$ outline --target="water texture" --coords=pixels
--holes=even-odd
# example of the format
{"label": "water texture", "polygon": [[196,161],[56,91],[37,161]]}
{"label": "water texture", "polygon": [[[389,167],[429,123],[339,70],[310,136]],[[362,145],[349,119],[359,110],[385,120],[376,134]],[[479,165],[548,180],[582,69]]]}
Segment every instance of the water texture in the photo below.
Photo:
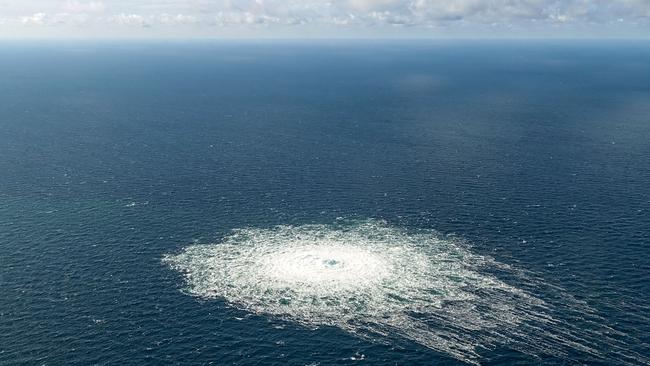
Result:
{"label": "water texture", "polygon": [[197,42],[121,43],[48,42],[0,45],[0,365],[130,365],[153,364],[322,365],[539,364],[648,365],[650,322],[650,45],[642,42],[320,42]]}

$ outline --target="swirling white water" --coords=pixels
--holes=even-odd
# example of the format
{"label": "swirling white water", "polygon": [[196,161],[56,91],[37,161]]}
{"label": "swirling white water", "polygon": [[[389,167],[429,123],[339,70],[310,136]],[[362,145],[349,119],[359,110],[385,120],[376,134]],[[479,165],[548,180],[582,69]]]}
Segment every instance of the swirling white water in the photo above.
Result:
{"label": "swirling white water", "polygon": [[[500,272],[506,277],[518,276],[513,269],[488,257],[475,254],[461,241],[429,231],[410,232],[371,220],[351,225],[324,225],[280,226],[268,229],[237,229],[219,244],[192,245],[179,254],[166,256],[163,260],[185,275],[188,293],[204,298],[222,298],[233,306],[255,313],[271,315],[309,326],[327,325],[335,326],[361,336],[386,339],[397,337],[413,341],[466,362],[478,363],[480,351],[504,345],[535,356],[547,354],[563,357],[576,350],[600,358],[599,351],[592,346],[599,334],[581,334],[553,318],[551,306],[527,291],[509,284],[490,273]],[[575,302],[568,307],[582,306]]]}

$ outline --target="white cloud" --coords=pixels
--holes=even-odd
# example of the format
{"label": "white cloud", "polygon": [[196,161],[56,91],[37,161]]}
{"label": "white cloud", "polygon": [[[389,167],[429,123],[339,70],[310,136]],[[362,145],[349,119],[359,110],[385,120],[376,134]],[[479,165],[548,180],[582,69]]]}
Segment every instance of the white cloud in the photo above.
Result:
{"label": "white cloud", "polygon": [[74,14],[61,12],[57,13],[51,13],[39,12],[28,16],[19,17],[19,23],[25,26],[56,26],[63,27],[72,25],[77,26],[89,23],[88,17],[84,14]]}
{"label": "white cloud", "polygon": [[198,33],[210,33],[210,28],[221,28],[271,30],[280,27],[293,27],[296,34],[301,34],[299,27],[318,29],[323,35],[343,29],[353,32],[357,29],[366,32],[401,29],[424,34],[431,29],[444,29],[452,34],[457,28],[483,37],[485,30],[500,28],[537,31],[570,32],[576,29],[614,29],[620,27],[650,34],[650,0],[406,0],[141,0],[113,0],[109,4],[101,1],[57,0],[4,0],[0,5],[3,21],[0,26],[7,27],[16,24],[33,27],[88,24],[99,28],[113,25],[150,28],[191,27]]}
{"label": "white cloud", "polygon": [[157,21],[161,24],[166,25],[197,24],[201,20],[195,16],[190,15],[178,14],[173,15],[164,13],[158,16]]}
{"label": "white cloud", "polygon": [[282,22],[280,18],[262,13],[255,13],[246,11],[242,12],[236,12],[231,11],[227,12],[220,12],[215,15],[214,20],[216,25],[223,27],[233,25],[260,25],[278,23]]}
{"label": "white cloud", "polygon": [[43,25],[45,24],[47,19],[48,19],[47,14],[42,12],[41,12],[28,16],[21,17],[20,21],[24,24],[31,25]]}
{"label": "white cloud", "polygon": [[117,14],[112,16],[107,19],[109,23],[113,23],[124,26],[132,26],[145,27],[150,26],[150,22],[143,16],[138,14],[130,14],[123,13]]}

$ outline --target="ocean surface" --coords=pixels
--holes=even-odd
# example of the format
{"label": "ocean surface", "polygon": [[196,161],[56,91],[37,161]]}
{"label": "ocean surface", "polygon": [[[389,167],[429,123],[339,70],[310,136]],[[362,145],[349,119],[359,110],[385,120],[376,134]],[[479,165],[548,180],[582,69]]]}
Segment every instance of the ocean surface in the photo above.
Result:
{"label": "ocean surface", "polygon": [[0,365],[138,365],[169,364],[260,365],[573,365],[650,365],[650,44],[641,42],[495,42],[252,41],[246,42],[5,42],[0,44]]}

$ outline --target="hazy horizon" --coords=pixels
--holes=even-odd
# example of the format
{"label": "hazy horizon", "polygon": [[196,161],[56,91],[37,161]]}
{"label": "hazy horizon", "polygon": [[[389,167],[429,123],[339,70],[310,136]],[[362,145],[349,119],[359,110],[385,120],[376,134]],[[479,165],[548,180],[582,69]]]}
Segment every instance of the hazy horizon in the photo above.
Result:
{"label": "hazy horizon", "polygon": [[96,39],[111,38],[125,39],[136,38],[152,39],[185,38],[253,39],[264,38],[336,39],[343,38],[449,39],[480,38],[496,39],[507,38],[582,38],[586,39],[603,38],[650,39],[650,2],[639,0],[571,0],[567,1],[535,0],[498,0],[494,1],[462,0],[457,1],[409,0],[280,1],[274,0],[159,0],[116,1],[36,0],[29,1],[5,0],[0,3],[0,39],[47,39],[70,38]]}

